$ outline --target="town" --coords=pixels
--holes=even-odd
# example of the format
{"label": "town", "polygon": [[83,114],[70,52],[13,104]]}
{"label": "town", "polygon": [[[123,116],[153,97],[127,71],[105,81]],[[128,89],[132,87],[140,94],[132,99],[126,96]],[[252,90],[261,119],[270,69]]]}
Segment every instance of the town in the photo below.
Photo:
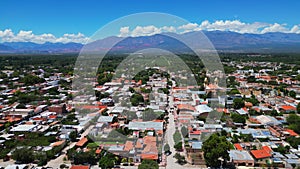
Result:
{"label": "town", "polygon": [[[221,168],[300,168],[300,64],[274,55],[260,54],[244,54],[221,54],[221,59],[226,75],[226,86],[219,86],[219,79],[210,77],[213,73],[206,70],[200,60],[194,60],[192,56],[182,56],[183,61],[189,66],[194,74],[197,84],[193,85],[183,85],[178,81],[188,79],[185,71],[172,71],[163,66],[146,67],[131,79],[127,79],[125,75],[113,78],[115,74],[115,69],[124,56],[110,56],[99,68],[91,88],[94,93],[90,95],[80,91],[72,89],[73,73],[75,56],[66,55],[41,56],[1,56],[0,91],[0,166],[6,169],[45,168],[78,169],[101,168]],[[210,118],[213,113],[218,118]],[[215,95],[221,91],[222,95]]]}

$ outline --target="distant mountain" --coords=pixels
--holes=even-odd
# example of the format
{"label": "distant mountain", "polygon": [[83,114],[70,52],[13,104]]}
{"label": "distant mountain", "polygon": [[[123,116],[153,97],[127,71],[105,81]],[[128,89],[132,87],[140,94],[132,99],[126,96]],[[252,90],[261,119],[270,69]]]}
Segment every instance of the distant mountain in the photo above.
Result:
{"label": "distant mountain", "polygon": [[[79,52],[83,45],[78,43],[65,43],[67,44],[61,43],[53,43],[47,42],[43,44],[39,44],[31,42],[7,42],[0,44],[1,45],[7,47],[9,49],[5,50],[6,49],[1,50],[0,51],[2,53],[6,53],[4,52],[11,53],[64,53]],[[0,50],[1,48],[1,46],[0,45]]]}
{"label": "distant mountain", "polygon": [[[286,33],[281,33],[277,32],[273,33],[257,34],[242,34],[234,32],[218,31],[206,31],[198,32],[196,31],[183,34],[165,33],[148,36],[122,38],[113,36],[98,40],[85,46],[84,49],[88,51],[102,51],[109,49],[110,45],[120,41],[119,43],[115,44],[111,51],[114,52],[132,52],[148,48],[159,48],[172,51],[173,52],[192,52],[189,48],[179,41],[169,36],[169,35],[174,36],[189,42],[195,46],[200,44],[201,47],[205,48],[207,44],[207,40],[201,36],[204,33],[218,51],[231,52],[300,52],[300,34]],[[0,44],[0,53],[60,53],[79,52],[84,45],[76,43],[50,43],[38,44],[30,42],[8,42]]]}

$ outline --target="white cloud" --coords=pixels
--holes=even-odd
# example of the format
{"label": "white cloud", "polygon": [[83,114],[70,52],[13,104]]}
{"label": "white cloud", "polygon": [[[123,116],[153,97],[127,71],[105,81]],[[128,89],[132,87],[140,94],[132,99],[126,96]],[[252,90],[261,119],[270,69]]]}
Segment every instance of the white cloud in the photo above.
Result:
{"label": "white cloud", "polygon": [[296,33],[300,34],[300,29],[298,25],[296,25],[292,27],[291,32],[292,33]]}
{"label": "white cloud", "polygon": [[196,23],[189,23],[178,27],[179,30],[183,30],[184,31],[180,33],[192,32],[190,31],[196,31],[200,30],[199,25]]}
{"label": "white cloud", "polygon": [[176,27],[172,26],[156,27],[154,25],[141,27],[142,26],[138,26],[131,31],[129,27],[124,27],[120,29],[120,36],[124,37],[129,36],[147,36],[163,32],[187,33],[187,32],[203,30],[210,31],[217,31],[215,30],[224,31],[228,31],[240,33],[245,34],[243,33],[261,34],[271,32],[297,33],[300,33],[300,25],[295,25],[290,28],[285,24],[274,23],[274,24],[259,22],[248,23],[242,22],[238,20],[218,20],[213,22],[207,21],[209,20],[205,20],[200,23],[189,23]]}
{"label": "white cloud", "polygon": [[128,25],[127,27],[122,27],[120,28],[120,32],[119,37],[125,37],[129,36],[129,31],[130,33]]}
{"label": "white cloud", "polygon": [[161,33],[161,29],[156,27],[152,25],[148,26],[141,27],[143,26],[138,26],[131,32],[131,36],[133,37],[142,36],[150,36],[152,35]]}
{"label": "white cloud", "polygon": [[57,37],[52,34],[43,34],[37,35],[35,34],[31,31],[25,31],[23,30],[19,31],[16,35],[11,29],[7,29],[3,31],[0,30],[0,42],[32,42],[41,44],[47,42],[57,43],[58,42],[65,43],[74,42],[79,43],[83,43],[87,41],[88,39],[86,36],[81,33],[75,34],[64,34],[63,36],[59,37]]}
{"label": "white cloud", "polygon": [[267,27],[262,30],[261,33],[276,32],[280,32],[289,33],[290,31],[289,29],[285,27],[287,25],[275,23]]}
{"label": "white cloud", "polygon": [[163,32],[176,32],[176,28],[173,26],[164,26],[159,28],[153,25],[148,25],[150,26],[136,26],[131,32],[130,29],[128,26],[120,28],[120,32],[118,36],[121,37],[126,37],[130,36],[132,37],[145,36],[149,36],[162,33]]}

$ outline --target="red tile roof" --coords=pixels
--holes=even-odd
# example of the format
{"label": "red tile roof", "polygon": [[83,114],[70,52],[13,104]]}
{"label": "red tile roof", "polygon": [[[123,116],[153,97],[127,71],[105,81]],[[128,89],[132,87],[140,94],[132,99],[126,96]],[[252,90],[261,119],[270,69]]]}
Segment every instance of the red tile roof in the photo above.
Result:
{"label": "red tile roof", "polygon": [[178,107],[178,109],[185,109],[189,110],[194,111],[196,110],[194,106],[187,104],[179,104]]}
{"label": "red tile roof", "polygon": [[202,132],[198,130],[196,131],[191,131],[190,134],[195,135],[200,135],[201,133]]}
{"label": "red tile roof", "polygon": [[287,131],[290,135],[291,136],[298,136],[298,135],[295,131],[290,129],[288,129],[284,130]]}
{"label": "red tile roof", "polygon": [[144,159],[157,160],[158,158],[158,154],[141,154],[141,158]]}
{"label": "red tile roof", "polygon": [[72,165],[70,169],[89,169],[90,167],[91,166],[79,165]]}
{"label": "red tile roof", "polygon": [[100,154],[102,150],[103,149],[97,148],[95,152],[96,154]]}
{"label": "red tile roof", "polygon": [[81,147],[88,142],[88,139],[85,137],[83,138],[75,144],[77,145],[75,146]]}
{"label": "red tile roof", "polygon": [[257,159],[260,159],[267,158],[271,157],[271,154],[264,150],[251,150],[251,154]]}
{"label": "red tile roof", "polygon": [[268,153],[271,154],[272,153],[272,149],[268,146],[262,146],[262,150],[264,150]]}
{"label": "red tile roof", "polygon": [[285,105],[281,106],[282,109],[286,111],[288,110],[293,111],[297,110],[296,109],[295,107],[288,105]]}
{"label": "red tile roof", "polygon": [[134,146],[132,141],[126,141],[124,149],[124,151],[128,151],[132,150]]}
{"label": "red tile roof", "polygon": [[243,150],[242,146],[240,144],[236,143],[234,145],[237,150]]}

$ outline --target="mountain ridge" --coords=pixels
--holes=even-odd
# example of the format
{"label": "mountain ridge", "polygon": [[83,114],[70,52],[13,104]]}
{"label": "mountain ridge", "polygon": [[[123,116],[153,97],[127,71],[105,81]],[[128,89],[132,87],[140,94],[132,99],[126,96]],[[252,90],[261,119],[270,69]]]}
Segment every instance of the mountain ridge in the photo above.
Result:
{"label": "mountain ridge", "polygon": [[[110,46],[107,44],[112,44],[123,39],[123,40],[115,46],[112,50],[117,51],[127,51],[129,52],[148,47],[156,48],[162,46],[166,49],[174,49],[178,52],[185,52],[187,47],[182,46],[167,35],[175,35],[185,40],[188,40],[193,43],[198,43],[199,39],[196,38],[205,33],[206,36],[218,51],[222,52],[300,52],[300,34],[276,32],[272,32],[263,34],[240,33],[227,31],[195,31],[182,34],[170,33],[155,34],[150,36],[128,37],[124,39],[116,36],[112,36],[92,42],[87,45],[92,49],[103,50]],[[84,45],[79,43],[55,43],[47,42],[43,44],[39,44],[31,42],[5,42],[0,44],[0,53],[65,53],[80,52],[80,51]]]}

